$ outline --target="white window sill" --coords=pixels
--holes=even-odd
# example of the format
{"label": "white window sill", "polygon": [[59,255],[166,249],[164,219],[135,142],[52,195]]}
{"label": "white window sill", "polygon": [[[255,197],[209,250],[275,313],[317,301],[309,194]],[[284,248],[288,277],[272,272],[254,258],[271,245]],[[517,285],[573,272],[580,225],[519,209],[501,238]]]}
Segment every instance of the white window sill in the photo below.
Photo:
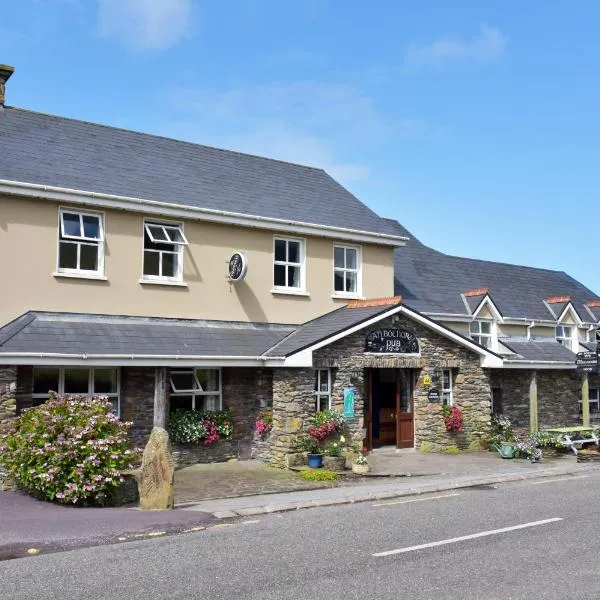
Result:
{"label": "white window sill", "polygon": [[53,277],[67,278],[84,279],[96,280],[103,281],[107,281],[108,279],[106,276],[93,273],[84,273],[86,272],[78,273],[54,272]]}
{"label": "white window sill", "polygon": [[184,287],[188,287],[187,282],[183,281],[159,280],[160,279],[154,280],[140,278],[138,281],[140,284],[159,285],[167,286]]}
{"label": "white window sill", "polygon": [[287,289],[272,289],[271,292],[273,294],[290,295],[299,296],[310,297],[309,293],[303,290]]}
{"label": "white window sill", "polygon": [[331,295],[332,300],[333,299],[354,300],[362,300],[366,299],[361,295],[357,294],[347,294],[335,293]]}

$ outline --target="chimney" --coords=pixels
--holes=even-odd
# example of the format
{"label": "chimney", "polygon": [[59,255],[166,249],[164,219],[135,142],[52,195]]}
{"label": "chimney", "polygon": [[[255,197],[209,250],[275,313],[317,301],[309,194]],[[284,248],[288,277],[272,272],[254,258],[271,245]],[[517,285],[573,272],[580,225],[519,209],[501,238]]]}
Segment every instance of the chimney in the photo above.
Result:
{"label": "chimney", "polygon": [[5,102],[5,85],[8,80],[14,72],[14,67],[8,65],[0,64],[0,108],[4,106]]}

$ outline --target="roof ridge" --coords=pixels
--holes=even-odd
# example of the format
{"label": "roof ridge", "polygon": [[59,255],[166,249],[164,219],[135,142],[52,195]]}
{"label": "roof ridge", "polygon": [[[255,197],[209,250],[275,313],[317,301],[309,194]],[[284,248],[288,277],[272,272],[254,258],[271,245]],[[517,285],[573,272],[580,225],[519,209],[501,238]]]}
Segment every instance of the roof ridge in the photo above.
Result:
{"label": "roof ridge", "polygon": [[200,147],[228,154],[233,154],[246,157],[283,164],[328,174],[324,169],[317,167],[249,153],[198,143],[158,134],[150,133],[102,123],[69,117],[23,108],[6,105],[2,108],[6,109],[39,115],[59,120],[68,121],[114,130],[150,138],[160,139],[181,144],[190,145],[196,147]]}

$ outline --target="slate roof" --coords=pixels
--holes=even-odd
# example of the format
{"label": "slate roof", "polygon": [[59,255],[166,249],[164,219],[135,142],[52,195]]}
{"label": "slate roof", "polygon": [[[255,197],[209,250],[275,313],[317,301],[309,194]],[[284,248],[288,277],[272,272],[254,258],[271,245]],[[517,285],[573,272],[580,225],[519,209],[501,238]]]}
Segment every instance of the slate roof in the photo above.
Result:
{"label": "slate roof", "polygon": [[107,355],[206,356],[258,357],[295,329],[295,325],[272,325],[251,323],[134,317],[42,312],[29,312],[0,329],[0,353],[51,353],[81,355]]}
{"label": "slate roof", "polygon": [[580,345],[584,347],[587,351],[593,352],[596,351],[596,342],[580,342]]}
{"label": "slate roof", "polygon": [[388,311],[398,306],[390,303],[389,305],[359,308],[349,308],[345,306],[305,323],[292,332],[284,339],[270,349],[267,355],[272,356],[288,356],[300,351],[332,336]]}
{"label": "slate roof", "polygon": [[544,302],[547,297],[563,295],[570,296],[575,309],[584,321],[590,322],[589,315],[583,306],[585,302],[599,296],[564,272],[482,260],[450,256],[424,245],[400,224],[396,224],[397,233],[411,238],[404,247],[395,250],[395,294],[402,296],[406,305],[426,314],[438,313],[468,315],[467,309],[461,295],[468,289],[487,288],[495,304],[504,317],[550,320],[552,316]]}
{"label": "slate roof", "polygon": [[394,235],[396,228],[367,207],[323,170],[112,127],[9,107],[5,107],[0,113],[0,138],[2,145],[0,156],[0,179],[66,188],[83,191],[139,198],[191,207],[205,208],[306,223],[340,227],[367,232]]}
{"label": "slate roof", "polygon": [[533,338],[528,340],[523,338],[513,338],[503,337],[498,340],[519,356],[505,355],[505,358],[509,360],[539,361],[572,362],[574,366],[576,355],[571,351],[552,338]]}

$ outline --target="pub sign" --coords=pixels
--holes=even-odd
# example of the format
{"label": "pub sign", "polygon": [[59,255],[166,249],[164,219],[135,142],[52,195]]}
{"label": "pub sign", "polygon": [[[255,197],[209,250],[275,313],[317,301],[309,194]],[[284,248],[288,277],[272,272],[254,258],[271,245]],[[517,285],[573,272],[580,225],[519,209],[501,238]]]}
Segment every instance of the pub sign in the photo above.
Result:
{"label": "pub sign", "polygon": [[365,343],[365,352],[403,354],[419,352],[419,345],[415,334],[408,330],[399,328],[383,328],[372,332],[367,335]]}

